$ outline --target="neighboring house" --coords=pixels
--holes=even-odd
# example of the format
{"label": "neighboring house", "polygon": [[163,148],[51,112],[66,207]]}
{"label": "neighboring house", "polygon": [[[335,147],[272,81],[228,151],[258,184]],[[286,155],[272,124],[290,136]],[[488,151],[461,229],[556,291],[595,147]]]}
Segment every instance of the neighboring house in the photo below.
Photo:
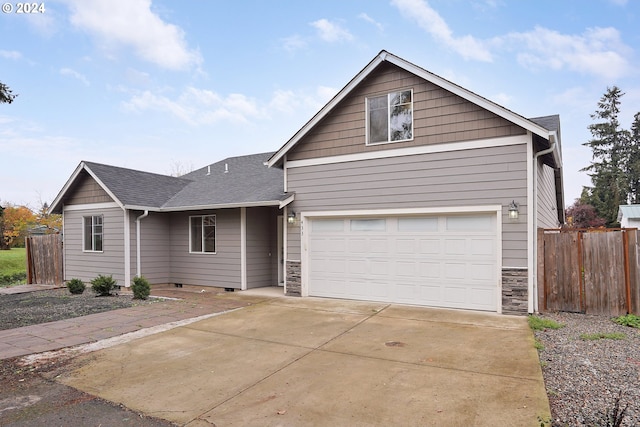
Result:
{"label": "neighboring house", "polygon": [[244,289],[283,282],[287,295],[331,297],[525,314],[536,310],[536,229],[558,227],[564,220],[559,116],[528,119],[383,50],[276,153],[227,159],[178,179],[84,162],[79,166],[52,205],[52,212],[64,212],[65,278],[111,273],[126,285],[139,271],[154,283],[182,283]]}
{"label": "neighboring house", "polygon": [[620,205],[618,213],[617,220],[622,228],[640,228],[640,205]]}

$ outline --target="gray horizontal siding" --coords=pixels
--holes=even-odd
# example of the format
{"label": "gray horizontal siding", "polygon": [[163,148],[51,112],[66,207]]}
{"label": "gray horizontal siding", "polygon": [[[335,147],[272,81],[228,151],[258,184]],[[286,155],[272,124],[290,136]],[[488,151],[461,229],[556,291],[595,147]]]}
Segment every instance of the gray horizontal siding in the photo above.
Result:
{"label": "gray horizontal siding", "polygon": [[[100,274],[111,275],[122,286],[126,285],[124,281],[124,212],[119,208],[109,208],[105,209],[96,209],[77,211],[64,211],[64,269],[65,281],[74,278],[78,278],[84,281],[90,281]],[[91,215],[103,215],[103,253],[83,252],[82,232],[83,226],[83,217]]]}
{"label": "gray horizontal siding", "polygon": [[277,209],[264,207],[246,209],[246,239],[247,261],[247,287],[251,288],[267,286],[272,286],[277,284],[277,237],[275,233],[276,229],[276,221]]}
{"label": "gray horizontal siding", "polygon": [[[206,286],[240,288],[241,280],[240,209],[224,209],[223,210],[207,211],[188,213],[176,213],[170,214],[170,255],[171,259],[170,264],[171,271],[170,282]],[[195,254],[189,253],[189,215],[216,214],[216,254]]]}
{"label": "gray horizontal siding", "polygon": [[[162,284],[170,282],[170,257],[171,246],[169,214],[151,212],[148,216],[140,220],[141,250],[141,273],[151,284]],[[132,277],[141,274],[137,271],[136,222],[136,218],[143,214],[143,211],[132,211],[130,215],[131,229],[130,227],[131,239],[131,259]]]}
{"label": "gray horizontal siding", "polygon": [[554,228],[558,227],[557,207],[554,170],[550,167],[544,164],[539,159],[537,175],[538,177],[537,205],[538,221],[537,226],[545,228]]}
{"label": "gray horizontal siding", "polygon": [[[503,205],[503,265],[513,267],[527,267],[526,229],[527,215],[526,143],[518,145],[486,148],[339,163],[326,165],[298,167],[287,169],[288,190],[297,193],[292,208],[297,212],[314,211],[452,207],[476,205]],[[300,259],[300,239],[298,227],[288,226],[287,259],[292,260]],[[518,221],[509,221],[507,207],[512,199],[520,203],[520,217]]]}

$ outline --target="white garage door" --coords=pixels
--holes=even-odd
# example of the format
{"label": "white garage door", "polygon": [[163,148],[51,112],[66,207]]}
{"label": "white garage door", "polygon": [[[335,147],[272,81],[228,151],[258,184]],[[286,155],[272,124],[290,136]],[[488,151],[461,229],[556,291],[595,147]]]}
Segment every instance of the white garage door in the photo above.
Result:
{"label": "white garage door", "polygon": [[429,306],[497,311],[497,269],[496,214],[467,214],[431,216],[347,218],[310,218],[309,237],[309,295],[364,300],[405,303]]}

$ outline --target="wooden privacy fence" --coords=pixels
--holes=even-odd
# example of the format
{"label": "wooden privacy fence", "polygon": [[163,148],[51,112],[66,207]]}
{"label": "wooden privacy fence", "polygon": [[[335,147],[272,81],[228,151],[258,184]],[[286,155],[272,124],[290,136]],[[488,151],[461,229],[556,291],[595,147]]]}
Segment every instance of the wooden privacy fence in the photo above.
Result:
{"label": "wooden privacy fence", "polygon": [[618,316],[629,313],[640,314],[640,273],[637,229],[608,229],[600,230],[574,229],[570,230],[552,229],[538,229],[538,302],[540,311],[561,311]]}
{"label": "wooden privacy fence", "polygon": [[27,278],[27,284],[63,285],[63,263],[62,236],[58,234],[50,234],[52,235],[32,236],[26,238]]}

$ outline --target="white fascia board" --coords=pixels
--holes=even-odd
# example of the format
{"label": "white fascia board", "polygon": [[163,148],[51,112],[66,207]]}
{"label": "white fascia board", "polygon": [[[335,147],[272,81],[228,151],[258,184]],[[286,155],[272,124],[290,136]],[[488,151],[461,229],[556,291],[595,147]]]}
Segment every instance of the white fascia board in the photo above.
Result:
{"label": "white fascia board", "polygon": [[269,167],[276,165],[291,148],[314,127],[340,102],[386,58],[386,52],[383,51],[378,55],[362,70],[314,116],[282,147],[267,161]]}
{"label": "white fascia board", "polygon": [[239,203],[217,204],[206,205],[184,206],[173,207],[163,208],[158,209],[158,212],[168,212],[191,211],[199,210],[222,209],[232,208],[251,207],[274,206],[279,206],[282,201],[276,200],[271,201],[265,201],[249,202]]}
{"label": "white fascia board", "polygon": [[295,197],[295,194],[292,194],[292,195],[285,199],[286,200],[281,201],[279,205],[279,209],[283,209],[286,205],[287,206],[294,201]]}
{"label": "white fascia board", "polygon": [[548,140],[550,136],[550,132],[537,124],[489,100],[424,69],[383,50],[309,121],[282,147],[267,161],[268,166],[272,167],[281,161],[286,153],[319,122],[382,62],[386,61],[414,74],[491,112],[507,120]]}
{"label": "white fascia board", "polygon": [[404,69],[473,103],[509,121],[546,139],[550,139],[550,132],[546,129],[519,115],[489,100],[443,78],[392,54],[387,54],[385,60]]}
{"label": "white fascia board", "polygon": [[[62,199],[70,187],[84,167],[84,162],[81,162],[76,168],[61,190],[51,204],[48,210],[48,214],[52,214],[55,209],[56,209],[57,205],[61,203]],[[62,209],[64,210],[64,206]]]}
{"label": "white fascia board", "polygon": [[512,145],[527,144],[530,139],[525,135],[514,136],[467,141],[425,145],[377,151],[373,151],[351,154],[299,160],[287,161],[285,170],[289,168],[323,165],[330,164],[364,160],[368,160],[417,155],[474,149],[507,146]]}
{"label": "white fascia board", "polygon": [[95,174],[83,161],[84,168],[90,175],[100,186],[112,199],[116,204],[117,202],[118,206],[125,210],[124,204],[115,196],[112,192]]}

